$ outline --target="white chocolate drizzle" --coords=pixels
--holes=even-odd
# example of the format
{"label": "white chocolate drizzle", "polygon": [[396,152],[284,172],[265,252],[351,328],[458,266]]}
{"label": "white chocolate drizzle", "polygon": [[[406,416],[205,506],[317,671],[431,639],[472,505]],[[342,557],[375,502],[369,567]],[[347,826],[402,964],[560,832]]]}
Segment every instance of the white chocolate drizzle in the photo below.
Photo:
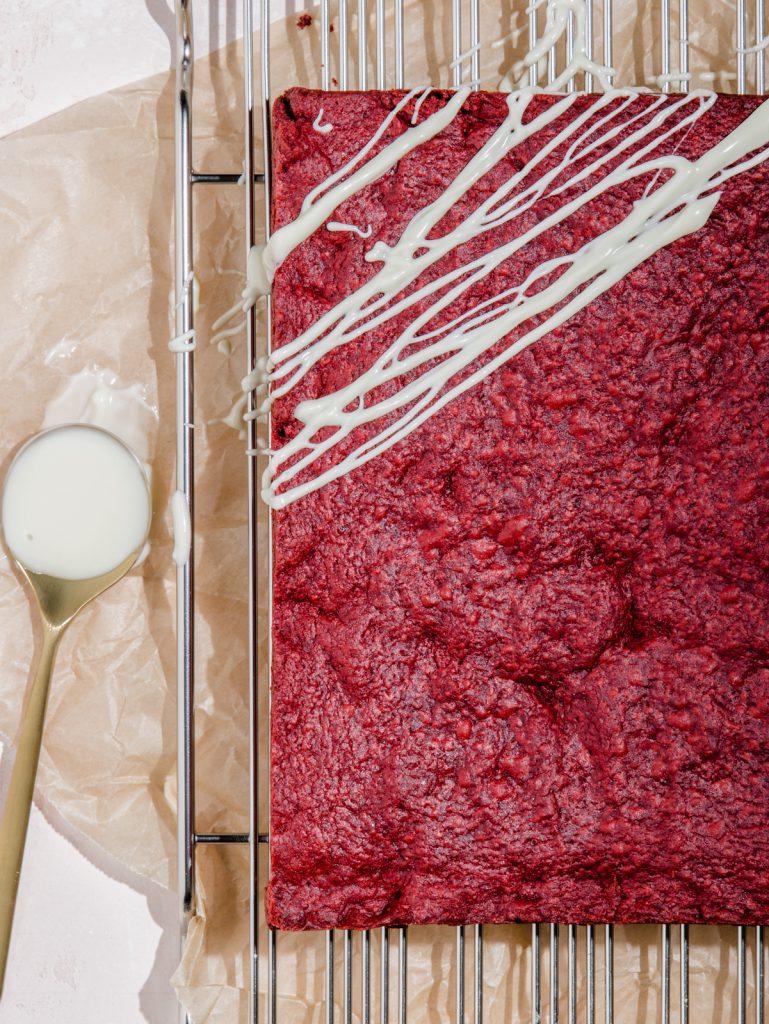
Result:
{"label": "white chocolate drizzle", "polygon": [[426,87],[415,103],[410,123],[412,126],[416,125],[421,107],[424,102],[432,91],[432,87]]}
{"label": "white chocolate drizzle", "polygon": [[[405,438],[423,422],[537,340],[555,329],[659,250],[703,226],[717,203],[723,182],[766,159],[769,143],[769,102],[762,105],[728,136],[694,162],[675,154],[682,138],[715,101],[715,93],[704,90],[637,103],[641,89],[615,90],[612,84],[614,70],[589,59],[587,48],[585,0],[534,0],[529,12],[547,4],[545,32],[499,87],[510,91],[507,118],[459,172],[441,196],[417,212],[393,246],[377,240],[363,257],[379,266],[375,274],[301,334],[260,361],[242,383],[246,395],[254,390],[261,403],[249,414],[242,398],[225,421],[233,426],[268,413],[273,402],[286,396],[320,360],[419,305],[421,311],[358,378],[339,390],[296,405],[294,415],[302,428],[275,451],[258,444],[249,454],[268,454],[261,495],[268,504],[279,509],[356,469]],[[407,92],[354,157],[307,193],[296,219],[277,230],[267,244],[252,248],[242,298],[216,322],[214,341],[223,341],[243,327],[224,327],[270,290],[275,271],[289,254],[321,227],[370,237],[371,230],[329,219],[344,202],[378,180],[409,153],[444,130],[458,114],[470,91],[466,86],[417,126],[420,110],[432,87]],[[577,250],[540,263],[523,281],[454,315],[446,311],[472,287],[587,204],[634,179],[649,180],[642,197],[623,220],[595,236]],[[446,233],[434,238],[435,229],[446,213],[516,146],[537,139],[542,130],[566,114],[577,96],[561,94],[583,74],[591,74],[604,92],[542,144],[529,161]],[[509,241],[430,281],[419,280],[445,255],[499,227],[519,221]],[[539,82],[546,73],[548,54],[565,38],[570,22],[574,30],[570,61],[547,89],[558,98],[525,124],[531,98],[543,90],[521,84],[527,73]],[[413,102],[410,126],[379,147],[403,110]],[[347,439],[360,428],[368,429],[366,439],[351,449]],[[657,79],[659,85],[690,78],[671,74]],[[500,351],[504,338],[524,326],[523,332]],[[322,108],[312,128],[326,133]],[[540,169],[554,153],[559,157],[548,171]],[[343,443],[346,454],[334,458],[333,450]]]}
{"label": "white chocolate drizzle", "polygon": [[246,273],[246,284],[238,301],[215,320],[212,326],[214,333],[211,339],[211,344],[216,345],[223,354],[230,354],[229,338],[239,334],[245,326],[245,320],[231,327],[225,327],[238,314],[245,314],[255,303],[259,297],[269,295],[271,288],[271,278],[268,274],[265,259],[266,244],[262,243],[252,247],[248,255]]}
{"label": "white chocolate drizzle", "polygon": [[412,101],[419,90],[413,90],[406,94],[387,116],[374,134],[354,158],[313,189],[304,200],[299,214],[293,221],[274,232],[265,248],[263,261],[270,284],[275,270],[294,249],[325,223],[341,203],[381,177],[413,149],[434,137],[448,126],[460,110],[470,91],[467,87],[457,91],[443,107],[419,124],[408,128],[361,166],[357,166],[383,136],[398,114]]}
{"label": "white chocolate drizzle", "polygon": [[692,81],[693,75],[690,73],[674,72],[676,73],[660,74],[653,81],[662,89],[666,84],[678,84]]}
{"label": "white chocolate drizzle", "polygon": [[[539,148],[524,168],[511,176],[444,236],[432,237],[435,228],[451,207],[519,143],[539,137],[542,129],[565,115],[576,95],[561,96],[528,122],[523,117],[536,90],[522,89],[508,96],[508,116],[482,148],[468,161],[441,196],[418,212],[392,247],[378,241],[364,257],[381,265],[376,274],[298,337],[274,351],[267,366],[273,388],[260,411],[290,392],[321,358],[385,324],[418,303],[427,306],[358,378],[342,389],[299,404],[293,413],[303,428],[271,455],[263,479],[263,499],[279,509],[362,465],[400,441],[441,408],[590,303],[655,252],[703,226],[719,199],[718,187],[733,176],[765,159],[769,138],[769,104],[762,105],[734,131],[695,162],[663,150],[666,143],[679,139],[716,100],[713,92],[699,91],[674,99],[658,97],[636,110],[637,91],[612,91],[596,98]],[[573,252],[542,263],[519,284],[432,328],[444,310],[521,249],[609,190],[637,178],[660,180],[663,173],[669,177],[638,201],[626,217]],[[315,230],[341,202],[381,176],[394,162],[421,143],[414,129],[408,129],[360,168],[356,158],[311,193],[296,220],[275,234],[269,246],[275,265]],[[423,285],[417,279],[449,251],[502,225],[524,220],[547,197],[551,212],[533,217],[534,224],[504,244]],[[384,420],[378,431],[322,471],[313,472],[314,463],[358,429]],[[464,102],[467,92],[461,91],[420,126],[430,138],[439,116],[444,127]],[[491,358],[487,354],[496,344],[536,315],[540,321]],[[552,200],[585,181],[584,192],[552,210]],[[541,163],[556,151],[561,159],[531,183]],[[378,388],[394,382],[397,390],[379,399]]]}
{"label": "white chocolate drizzle", "polygon": [[526,10],[532,12],[547,4],[546,25],[542,35],[524,58],[514,64],[510,76],[503,80],[502,89],[512,88],[511,81],[519,81],[529,68],[536,67],[536,81],[546,75],[548,54],[566,36],[570,18],[574,26],[573,43],[571,57],[563,70],[548,87],[548,92],[558,93],[565,89],[580,72],[592,74],[598,82],[602,90],[609,91],[612,87],[612,79],[616,71],[599,63],[589,57],[588,52],[586,0],[534,0]]}
{"label": "white chocolate drizzle", "polygon": [[460,54],[449,63],[448,68],[452,69],[461,65],[470,58],[476,52],[481,48],[482,44],[480,42],[475,44]]}
{"label": "white chocolate drizzle", "polygon": [[320,108],[318,115],[312,126],[315,131],[322,134],[326,134],[333,130],[333,125],[329,123],[322,123],[323,115],[323,108]]}
{"label": "white chocolate drizzle", "polygon": [[736,52],[744,54],[754,54],[759,53],[769,48],[769,35],[766,35],[757,42],[757,43],[751,46],[743,48],[738,48]]}

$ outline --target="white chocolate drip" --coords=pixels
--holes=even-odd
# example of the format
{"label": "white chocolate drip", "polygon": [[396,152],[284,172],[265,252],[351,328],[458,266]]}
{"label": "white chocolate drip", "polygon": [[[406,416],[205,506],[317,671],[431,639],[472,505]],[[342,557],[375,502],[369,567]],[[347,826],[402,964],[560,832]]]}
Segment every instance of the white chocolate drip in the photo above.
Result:
{"label": "white chocolate drip", "polygon": [[65,363],[73,357],[76,351],[77,347],[76,343],[62,339],[54,345],[49,350],[43,360],[45,366],[51,367],[60,362]]}
{"label": "white chocolate drip", "polygon": [[176,565],[181,567],[187,563],[191,547],[192,533],[189,506],[186,495],[180,490],[176,490],[172,497],[171,503],[172,525],[174,542],[172,554],[172,558]]}
{"label": "white chocolate drip", "polygon": [[372,233],[372,228],[369,223],[365,230],[355,225],[333,221],[329,221],[326,226],[327,230],[333,232],[347,232],[356,234],[362,239],[367,239],[371,237]]}
{"label": "white chocolate drip", "polygon": [[260,357],[256,362],[254,370],[245,377],[242,382],[242,389],[247,393],[255,390],[257,393],[266,391],[269,384],[270,376],[270,371],[272,367],[271,360],[267,357]]}
{"label": "white chocolate drip", "polygon": [[323,108],[320,108],[318,115],[312,126],[315,131],[322,134],[326,134],[333,130],[333,125],[329,123],[322,123],[323,115]]}
{"label": "white chocolate drip", "polygon": [[247,405],[247,394],[241,394],[236,396],[230,409],[226,416],[222,418],[222,423],[236,431],[241,439],[245,438],[245,428],[244,424]]}
{"label": "white chocolate drip", "polygon": [[[173,312],[175,316],[184,304],[191,291],[193,312],[196,312],[199,305],[200,292],[199,283],[192,270],[187,276],[180,290],[180,294],[174,305]],[[193,351],[196,347],[196,338],[194,328],[172,338],[168,344],[169,350],[175,354],[181,354]]]}
{"label": "white chocolate drip", "polygon": [[193,351],[196,347],[195,333],[195,329],[191,329],[171,339],[168,344],[168,348],[172,353],[177,354]]}
{"label": "white chocolate drip", "polygon": [[43,429],[70,423],[81,423],[96,426],[113,433],[132,449],[143,463],[149,476],[148,466],[150,438],[155,432],[157,421],[157,412],[146,400],[142,386],[138,384],[123,385],[112,371],[101,369],[85,369],[69,378],[59,395],[50,401],[46,408],[42,425]]}
{"label": "white chocolate drip", "polygon": [[200,284],[194,272],[190,270],[180,290],[178,298],[173,305],[173,312],[176,313],[183,305],[190,293],[192,294],[192,302],[193,312],[198,312],[200,301]]}
{"label": "white chocolate drip", "polygon": [[[299,404],[294,412],[303,429],[271,455],[263,480],[263,499],[278,509],[355,469],[395,444],[452,400],[580,310],[658,250],[704,225],[718,200],[717,188],[727,179],[765,159],[769,135],[769,103],[760,107],[725,139],[695,161],[664,153],[664,144],[684,134],[715,101],[713,92],[695,92],[672,101],[661,96],[636,111],[637,91],[611,92],[595,99],[537,151],[523,169],[515,173],[446,234],[432,238],[434,229],[451,207],[514,148],[566,114],[576,96],[561,96],[526,124],[523,118],[535,90],[523,89],[509,96],[507,118],[437,199],[418,212],[392,247],[378,241],[365,258],[383,264],[375,275],[297,338],[273,352],[268,366],[273,389],[261,410],[289,392],[321,358],[383,325],[418,303],[426,307],[358,378],[340,390]],[[542,263],[519,284],[430,329],[445,309],[531,242],[613,188],[637,178],[653,181],[627,217],[575,251]],[[341,202],[377,178],[420,141],[411,128],[356,171],[360,156],[312,191],[296,221],[277,232],[273,254],[282,258],[320,225]],[[423,285],[416,280],[446,253],[504,224],[534,220],[533,225],[504,244]],[[327,469],[312,476],[313,464],[358,428],[387,418],[387,424]],[[463,103],[467,92],[460,92],[419,127],[445,125]],[[536,315],[541,321],[491,358],[488,353],[498,342]],[[552,200],[585,181],[583,193],[552,209]],[[552,153],[560,154],[554,167],[532,180],[542,162]],[[374,393],[390,382],[400,383],[395,392],[381,399]],[[550,212],[537,215],[536,207],[547,198]],[[664,173],[668,178],[652,191]]]}

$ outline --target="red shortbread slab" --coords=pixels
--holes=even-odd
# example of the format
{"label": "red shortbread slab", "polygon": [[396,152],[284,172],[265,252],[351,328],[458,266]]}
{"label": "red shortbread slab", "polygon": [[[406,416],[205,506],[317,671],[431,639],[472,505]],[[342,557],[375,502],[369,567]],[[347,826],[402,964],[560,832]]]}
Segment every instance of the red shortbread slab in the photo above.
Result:
{"label": "red shortbread slab", "polygon": [[[270,924],[284,929],[355,928],[427,922],[769,922],[769,169],[765,163],[728,181],[706,226],[657,253],[584,309],[452,402],[397,444],[362,467],[274,513]],[[411,217],[441,192],[506,117],[506,95],[475,93],[447,128],[335,211],[332,219],[371,228],[371,238],[319,228],[278,267],[273,288],[274,347],[290,341],[377,271],[363,256],[377,239],[394,245]],[[295,219],[304,196],[364,145],[403,93],[323,93],[294,89],[274,103],[274,227]],[[575,248],[621,218],[654,182],[642,178],[588,205],[474,287],[467,308],[524,279],[536,264]],[[414,312],[325,357],[273,410],[273,446],[295,435],[295,403],[342,386],[361,373]],[[720,97],[714,107],[674,140],[677,153],[695,160],[756,108],[756,97]],[[437,233],[449,228],[547,141],[540,136],[518,147],[448,214]],[[445,257],[441,271],[507,239],[502,228]],[[409,102],[377,148],[407,130],[415,105]],[[435,90],[421,104],[420,121],[443,106],[451,94]],[[531,101],[528,118],[556,99],[541,95]],[[582,113],[594,99],[579,97],[566,117]],[[329,133],[312,130],[321,108]],[[639,95],[633,114],[655,99]]]}

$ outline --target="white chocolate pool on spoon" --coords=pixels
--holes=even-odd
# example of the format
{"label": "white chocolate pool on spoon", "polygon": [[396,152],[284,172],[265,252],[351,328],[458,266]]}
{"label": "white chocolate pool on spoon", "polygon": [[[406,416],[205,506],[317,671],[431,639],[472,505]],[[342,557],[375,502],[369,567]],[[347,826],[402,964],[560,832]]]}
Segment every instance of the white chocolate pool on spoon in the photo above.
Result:
{"label": "white chocolate pool on spoon", "polygon": [[147,480],[135,456],[123,443],[105,431],[84,424],[56,428],[38,435],[24,447],[14,461],[6,479],[2,507],[2,521],[6,542],[15,558],[27,569],[68,580],[93,578],[113,569],[143,545],[150,524]]}

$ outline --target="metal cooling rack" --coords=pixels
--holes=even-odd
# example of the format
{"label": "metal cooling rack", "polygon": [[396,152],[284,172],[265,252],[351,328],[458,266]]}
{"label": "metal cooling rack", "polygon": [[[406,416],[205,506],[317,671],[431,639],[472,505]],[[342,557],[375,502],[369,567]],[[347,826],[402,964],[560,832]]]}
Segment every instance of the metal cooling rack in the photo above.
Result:
{"label": "metal cooling rack", "polygon": [[[269,834],[259,833],[259,779],[269,770],[258,749],[259,700],[270,684],[256,662],[257,616],[261,573],[269,576],[270,566],[258,565],[257,481],[255,459],[247,459],[249,518],[248,541],[249,591],[251,828],[249,834],[199,833],[195,826],[194,747],[195,679],[194,640],[194,552],[177,572],[179,867],[181,914],[185,924],[195,909],[195,854],[201,844],[248,844],[250,851],[250,1020],[279,1024],[278,983],[280,934],[266,928],[260,916],[261,891],[260,847],[269,849]],[[258,102],[254,40],[255,0],[243,0],[243,172],[196,173],[192,161],[193,37],[191,0],[175,0],[177,27],[175,141],[175,230],[176,332],[180,335],[193,330],[193,189],[254,183],[243,190],[245,209],[244,260],[254,243],[269,234],[271,68],[270,63],[271,0],[263,0],[259,11]],[[531,926],[529,994],[532,1024],[614,1023],[614,927],[537,924]],[[404,87],[404,0],[334,0],[338,32],[333,30],[331,0],[320,0],[320,61],[314,85],[325,90],[338,85],[331,75],[333,58],[340,88]],[[341,933],[342,998],[337,1006],[335,981],[338,939],[332,931],[325,934],[324,1024],[352,1024],[354,1011],[363,1024],[373,1024],[372,1003],[381,1024],[407,1024],[408,928],[361,932],[359,940],[349,930]],[[687,925],[660,925],[658,1004],[643,1021],[689,1024],[689,930]],[[454,928],[454,1024],[483,1023],[483,927]],[[659,0],[659,48],[656,54],[665,92],[688,90],[690,0]],[[176,486],[186,494],[194,527],[194,352],[176,354]],[[443,0],[451,25],[453,63],[450,72],[452,87],[468,81],[477,89],[481,70],[480,0]],[[765,34],[764,0],[735,0],[734,75],[738,92],[765,92],[765,55],[743,51]],[[754,1024],[764,1024],[765,985],[763,928],[739,927],[737,931],[737,1024],[747,1024],[748,986],[746,964],[752,948]],[[612,65],[613,23],[612,0],[595,0],[588,6],[587,35],[604,64]],[[573,47],[574,25],[570,24],[565,45],[549,53],[548,76],[551,83]],[[253,369],[257,353],[256,315],[252,309],[246,318],[247,372]],[[529,47],[536,43],[544,22],[543,9],[527,11]],[[257,117],[262,124],[261,172],[255,172],[254,131]],[[251,419],[247,425],[247,447],[255,449],[257,427]],[[257,225],[257,195],[261,189],[265,222]],[[584,976],[578,988],[578,951],[582,949]],[[677,982],[678,1006],[671,1008],[672,979]],[[526,10],[526,0],[508,0],[512,9]],[[565,990],[559,968],[566,961]],[[217,0],[198,0],[205,10]],[[585,75],[584,88],[591,89],[591,75]]]}

